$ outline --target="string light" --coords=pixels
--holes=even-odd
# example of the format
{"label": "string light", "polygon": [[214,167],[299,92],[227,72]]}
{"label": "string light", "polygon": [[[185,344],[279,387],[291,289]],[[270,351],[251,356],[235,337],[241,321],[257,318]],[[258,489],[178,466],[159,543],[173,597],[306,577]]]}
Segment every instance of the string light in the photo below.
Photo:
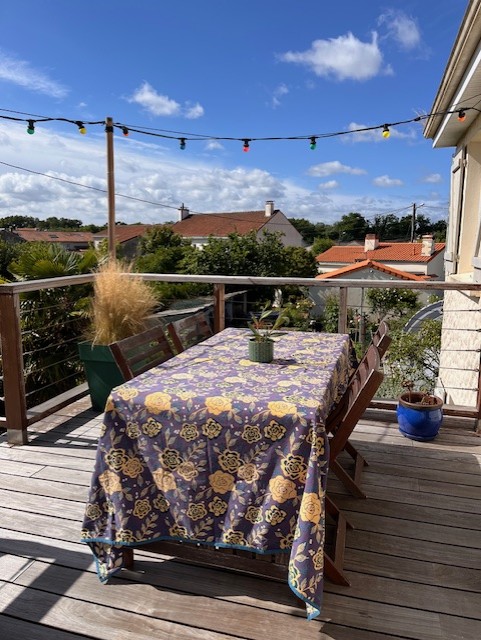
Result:
{"label": "string light", "polygon": [[77,121],[74,123],[78,126],[79,132],[80,134],[85,135],[87,131],[85,127],[83,122],[79,121]]}
{"label": "string light", "polygon": [[[187,141],[236,141],[243,142],[243,152],[249,152],[251,141],[279,141],[302,140],[308,141],[311,150],[316,149],[318,139],[324,139],[351,134],[372,132],[381,129],[383,138],[390,138],[390,127],[419,122],[437,116],[444,116],[455,114],[461,123],[465,120],[467,111],[473,110],[481,114],[481,110],[474,106],[467,106],[463,108],[458,107],[454,109],[423,114],[409,119],[353,129],[308,135],[248,138],[227,137],[177,131],[172,131],[160,129],[152,129],[141,126],[126,125],[122,123],[113,123],[111,131],[117,128],[127,137],[131,131],[144,135],[148,135],[169,140],[177,140],[181,150],[185,149]],[[66,122],[77,125],[80,134],[84,135],[87,131],[85,125],[105,125],[105,120],[86,122],[60,117],[49,117],[7,109],[0,109],[0,111],[18,115],[7,115],[0,113],[0,119],[27,123],[27,131],[31,136],[35,131],[35,126],[40,122]],[[34,116],[34,118],[17,117],[22,116]]]}

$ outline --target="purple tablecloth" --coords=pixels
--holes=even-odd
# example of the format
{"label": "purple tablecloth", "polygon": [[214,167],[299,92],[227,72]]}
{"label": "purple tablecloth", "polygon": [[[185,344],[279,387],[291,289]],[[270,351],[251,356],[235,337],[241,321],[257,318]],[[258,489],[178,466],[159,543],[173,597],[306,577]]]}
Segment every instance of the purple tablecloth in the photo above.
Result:
{"label": "purple tablecloth", "polygon": [[289,586],[306,604],[309,619],[319,615],[322,599],[324,527],[324,498],[328,460],[327,439],[323,425],[329,409],[346,387],[349,374],[349,339],[348,335],[298,332],[288,332],[276,339],[274,362],[266,364],[252,363],[247,357],[248,332],[240,329],[227,329],[157,367],[114,389],[108,400],[82,532],[82,540],[89,544],[96,558],[99,577],[104,582],[123,566],[122,545],[135,546],[158,540],[180,540],[250,550],[258,553],[289,552]]}

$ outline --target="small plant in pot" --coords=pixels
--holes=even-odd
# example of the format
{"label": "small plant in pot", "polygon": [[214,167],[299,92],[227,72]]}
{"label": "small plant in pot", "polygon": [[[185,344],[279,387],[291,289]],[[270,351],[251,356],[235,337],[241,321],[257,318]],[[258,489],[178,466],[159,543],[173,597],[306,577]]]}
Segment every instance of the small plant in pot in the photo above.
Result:
{"label": "small plant in pot", "polygon": [[117,260],[110,260],[99,267],[94,283],[94,291],[87,314],[90,322],[85,341],[79,343],[78,348],[80,357],[83,362],[89,388],[93,408],[102,411],[112,388],[122,383],[124,379],[113,358],[109,345],[122,339],[140,333],[147,328],[147,321],[159,304],[151,287],[139,276],[131,273],[132,267]]}
{"label": "small plant in pot", "polygon": [[438,433],[442,423],[443,417],[443,401],[440,397],[424,391],[413,391],[414,387],[414,382],[407,380],[401,384],[407,390],[398,398],[397,416],[400,432],[405,436],[411,439],[419,441],[428,441],[434,439]]}
{"label": "small plant in pot", "polygon": [[289,320],[284,310],[278,310],[266,305],[259,314],[252,313],[248,327],[252,333],[252,335],[249,340],[249,357],[251,361],[266,363],[273,361],[274,342],[273,338],[285,333],[277,330],[281,327],[288,324]]}

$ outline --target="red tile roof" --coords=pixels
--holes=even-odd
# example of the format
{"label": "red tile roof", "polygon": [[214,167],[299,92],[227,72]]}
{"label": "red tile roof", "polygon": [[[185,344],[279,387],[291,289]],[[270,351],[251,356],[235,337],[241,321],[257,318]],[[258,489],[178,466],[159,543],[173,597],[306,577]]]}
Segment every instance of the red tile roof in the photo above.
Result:
{"label": "red tile roof", "polygon": [[13,232],[15,233],[24,240],[29,242],[74,243],[91,243],[93,240],[93,235],[91,232],[71,231],[42,231],[31,228],[18,228]]}
{"label": "red tile roof", "polygon": [[400,279],[416,281],[424,281],[430,279],[428,276],[420,276],[408,273],[404,271],[392,268],[378,262],[370,260],[366,260],[350,265],[316,276],[316,279],[327,279],[341,277],[350,273],[368,268],[372,268]]}
{"label": "red tile roof", "polygon": [[266,224],[276,216],[276,210],[270,217],[266,217],[264,209],[260,211],[238,212],[212,213],[204,214],[191,214],[183,220],[175,223],[172,228],[174,232],[185,237],[206,237],[210,236],[225,237],[232,233],[237,233],[240,235],[244,235],[252,231],[258,231]]}
{"label": "red tile roof", "polygon": [[422,242],[408,243],[400,243],[380,242],[377,248],[373,250],[365,252],[364,245],[354,246],[334,246],[317,256],[316,261],[320,262],[343,263],[355,263],[356,261],[371,260],[375,260],[378,262],[393,261],[404,262],[418,262],[427,263],[445,249],[445,243],[435,243],[435,250],[433,254],[429,256],[421,256]]}

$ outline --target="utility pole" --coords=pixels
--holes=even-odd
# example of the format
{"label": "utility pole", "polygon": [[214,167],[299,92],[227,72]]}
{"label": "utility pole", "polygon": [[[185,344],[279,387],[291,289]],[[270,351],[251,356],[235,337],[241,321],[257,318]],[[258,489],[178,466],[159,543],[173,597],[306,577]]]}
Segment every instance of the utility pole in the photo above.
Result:
{"label": "utility pole", "polygon": [[110,259],[116,259],[115,233],[115,193],[114,170],[114,160],[113,137],[114,129],[113,124],[113,120],[111,117],[107,117],[105,122],[106,124],[105,130],[106,134],[107,154],[107,179],[108,201],[108,251]]}
{"label": "utility pole", "polygon": [[415,234],[416,214],[416,203],[413,203],[412,208],[411,229],[411,237],[410,242],[412,243],[414,242]]}

